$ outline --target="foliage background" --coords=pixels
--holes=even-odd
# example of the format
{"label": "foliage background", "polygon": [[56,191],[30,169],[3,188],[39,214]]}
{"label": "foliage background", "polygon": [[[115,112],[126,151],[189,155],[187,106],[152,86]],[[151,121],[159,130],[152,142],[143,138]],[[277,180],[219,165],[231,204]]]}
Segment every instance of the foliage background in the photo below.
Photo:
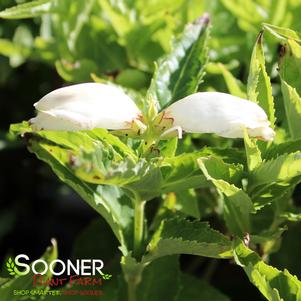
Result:
{"label": "foliage background", "polygon": [[[60,258],[101,256],[113,272],[116,266],[111,251],[117,244],[110,230],[92,209],[51,173],[48,167],[28,152],[23,142],[14,140],[8,133],[9,124],[29,119],[34,113],[32,104],[48,92],[68,82],[76,83],[91,80],[91,73],[100,78],[113,81],[133,90],[142,90],[147,87],[153,71],[153,62],[170,49],[169,41],[172,35],[181,32],[185,24],[206,12],[210,14],[212,25],[210,47],[210,56],[213,63],[208,67],[203,89],[229,92],[224,66],[241,82],[246,83],[250,58],[256,37],[264,22],[286,27],[301,31],[301,2],[297,0],[277,1],[229,1],[225,0],[183,1],[149,1],[147,6],[143,1],[82,1],[75,2],[64,0],[59,13],[31,19],[13,20],[0,20],[0,163],[0,259],[2,263],[9,254],[27,253],[32,258],[38,258],[54,236],[58,241]],[[207,280],[232,300],[259,300],[263,300],[256,288],[250,284],[243,270],[227,261],[222,261],[185,255],[181,257],[181,270]],[[271,257],[271,264],[281,269],[286,268],[301,278],[301,264],[299,260],[301,225],[293,222],[284,234],[281,249]],[[266,56],[269,71],[274,75],[272,82],[277,91],[276,67],[274,63],[279,55],[279,46],[275,40],[266,39]],[[206,144],[227,145],[228,141],[196,136],[192,140],[193,145],[200,147]],[[26,1],[3,0],[0,4],[0,10]],[[296,188],[294,195],[295,206],[301,206],[300,188]],[[281,96],[276,94],[276,107],[282,107]],[[139,16],[130,15],[134,6],[139,12]],[[209,215],[209,220],[212,225],[216,223],[214,215]],[[53,25],[51,33],[49,27],[49,17]],[[284,117],[280,115],[276,117],[280,123]],[[200,206],[201,216],[206,207]],[[150,216],[155,208],[149,207]],[[225,65],[213,64],[219,61]],[[243,92],[245,86],[239,84]],[[99,238],[95,241],[95,232]],[[92,238],[95,244],[89,243]]]}

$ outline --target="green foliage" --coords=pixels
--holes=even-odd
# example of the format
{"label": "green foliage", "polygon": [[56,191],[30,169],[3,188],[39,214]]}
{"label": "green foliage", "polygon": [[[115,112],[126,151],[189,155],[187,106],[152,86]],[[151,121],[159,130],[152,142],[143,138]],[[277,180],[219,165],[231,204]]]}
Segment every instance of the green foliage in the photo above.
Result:
{"label": "green foliage", "polygon": [[226,66],[220,63],[209,63],[207,66],[207,72],[215,74],[222,74],[223,77],[227,86],[227,88],[230,93],[231,94],[245,99],[246,97],[246,92],[243,83],[233,76],[231,72],[228,70]]}
{"label": "green foliage", "polygon": [[279,65],[281,78],[283,80],[290,86],[294,87],[299,95],[301,94],[301,90],[298,83],[301,77],[301,73],[300,69],[301,65],[301,46],[294,40],[288,39],[286,44],[282,47],[282,52]]}
{"label": "green foliage", "polygon": [[253,210],[253,205],[249,196],[241,189],[230,183],[238,181],[235,179],[240,177],[242,171],[240,166],[232,165],[227,165],[219,159],[212,157],[208,157],[206,158],[200,158],[198,161],[200,168],[203,172],[207,180],[211,181],[216,188],[224,195],[224,218],[229,229],[232,233],[242,237],[244,234],[250,232],[251,228],[250,221],[250,215]]}
{"label": "green foliage", "polygon": [[274,159],[265,161],[251,172],[249,176],[249,192],[256,207],[260,207],[269,203],[274,202],[284,197],[287,201],[291,198],[292,190],[300,181],[299,152],[292,152],[292,153],[280,155]]}
{"label": "green foliage", "polygon": [[[66,0],[62,1],[50,0],[38,0],[17,5],[0,12],[0,17],[17,19],[35,17],[40,16],[40,33],[32,42],[29,48],[23,49],[31,59],[44,61],[54,64],[60,76],[66,81],[75,82],[89,81],[92,73],[99,75],[104,79],[109,79],[127,87],[141,89],[146,88],[153,69],[153,62],[170,50],[169,40],[173,34],[181,31],[187,21],[191,21],[201,14],[200,8],[195,5],[195,1],[187,2],[183,0],[175,1],[153,1],[145,3],[144,1],[120,1],[119,4],[109,0],[99,1],[95,0],[83,1]],[[12,52],[5,46],[5,55],[11,56]],[[168,14],[165,13],[168,7]]]}
{"label": "green foliage", "polygon": [[249,137],[246,131],[245,132],[244,137],[244,141],[246,153],[248,168],[249,171],[251,171],[262,163],[261,153],[255,141]]}
{"label": "green foliage", "polygon": [[[157,300],[164,297],[164,300],[174,300],[178,293],[178,287],[181,287],[180,276],[181,273],[178,266],[178,262],[177,258],[173,256],[171,256],[160,259],[146,267],[143,273],[143,281],[139,285],[137,291],[137,295],[140,300],[146,301]],[[164,273],[163,270],[172,272],[173,277],[170,277],[168,273]]]}
{"label": "green foliage", "polygon": [[270,24],[263,24],[264,29],[265,29],[275,36],[281,40],[291,39],[301,42],[301,37],[299,33],[295,31],[288,28],[281,27]]}
{"label": "green foliage", "polygon": [[289,141],[276,145],[272,145],[265,153],[265,160],[274,159],[281,155],[297,152],[300,148],[299,149],[300,143],[300,139],[297,140]]}
{"label": "green foliage", "polygon": [[301,286],[301,282],[294,276],[290,274],[287,270],[280,271],[275,268],[264,263],[256,253],[244,246],[242,242],[236,241],[235,246],[234,253],[234,257],[237,263],[242,266],[251,281],[269,301],[294,300],[301,300],[300,290]]}
{"label": "green foliage", "polygon": [[167,158],[163,161],[161,169],[164,181],[162,187],[162,191],[165,192],[183,190],[190,188],[196,188],[201,186],[204,182],[204,176],[200,173],[196,163],[196,156],[200,155],[199,153],[193,154],[189,154],[184,154],[171,158]]}
{"label": "green foliage", "polygon": [[163,256],[175,254],[189,254],[217,258],[226,258],[232,255],[229,252],[231,248],[231,244],[227,237],[209,227],[208,223],[190,222],[183,220],[171,220],[163,221],[150,242],[147,248],[148,252],[143,259],[144,263]]}
{"label": "green foliage", "polygon": [[[82,132],[70,133],[41,132],[31,137],[29,150],[35,153],[38,158],[48,163],[53,170],[62,181],[69,185],[93,208],[104,217],[111,227],[114,233],[123,247],[125,247],[125,234],[122,228],[126,229],[131,223],[132,210],[129,205],[130,203],[126,196],[116,187],[91,184],[84,181],[77,177],[73,170],[73,160],[70,156],[73,151],[78,152],[80,148],[84,146],[86,151],[92,150],[97,140],[92,138],[93,135]],[[26,124],[24,130],[24,125],[16,125],[11,128],[12,132],[19,131],[26,131]],[[120,146],[118,138],[114,138],[116,142],[115,147],[123,152],[122,143]],[[107,131],[100,131],[105,136]],[[94,138],[98,136],[94,132]]]}
{"label": "green foliage", "polygon": [[264,162],[250,173],[251,186],[256,186],[265,185],[276,182],[287,182],[299,176],[301,172],[301,165],[300,167],[301,159],[301,155],[300,152],[285,154],[280,156],[275,159],[269,160]]}
{"label": "green foliage", "polygon": [[254,48],[251,59],[250,66],[250,70],[248,80],[248,99],[258,103],[265,111],[273,128],[275,122],[275,118],[274,101],[272,93],[272,89],[269,75],[267,73],[265,66],[265,60],[263,48],[263,31],[258,36]]}
{"label": "green foliage", "polygon": [[[178,301],[183,300],[189,300],[193,301],[200,300],[225,301],[229,299],[204,281],[200,281],[191,276],[181,273],[179,269],[177,257],[173,256],[168,256],[151,263],[145,270],[143,276],[143,281],[138,288],[138,292],[139,300],[154,300],[164,297],[165,300],[174,300]],[[162,273],[162,270],[169,271],[173,274],[173,277],[169,277],[167,273]]]}
{"label": "green foliage", "polygon": [[[224,301],[229,300],[227,297],[211,286],[205,281],[201,281],[193,277],[183,273],[180,270],[177,256],[168,256],[159,259],[147,265],[142,273],[142,279],[137,288],[137,295],[140,300],[155,300],[159,299],[163,296],[165,300],[174,300],[178,301],[183,300],[201,300]],[[171,272],[174,277],[169,277]],[[122,298],[118,300],[122,301]]]}
{"label": "green foliage", "polygon": [[289,131],[292,138],[295,139],[300,138],[301,134],[300,135],[301,107],[301,99],[298,93],[295,88],[293,88],[283,80],[282,79],[281,86],[284,101],[286,116],[289,118],[287,119],[288,123]]}
{"label": "green foliage", "polygon": [[[56,67],[59,75],[68,82],[80,82],[92,80],[120,85],[136,100],[150,126],[144,137],[126,137],[120,132],[101,129],[74,132],[50,131],[33,131],[27,122],[11,126],[11,133],[23,137],[29,150],[50,166],[59,179],[74,189],[107,223],[117,238],[120,251],[116,256],[117,242],[105,236],[112,233],[101,221],[84,230],[75,246],[74,254],[100,256],[103,252],[107,260],[116,255],[103,278],[110,278],[104,300],[124,301],[127,293],[129,300],[229,300],[206,282],[182,273],[179,268],[178,255],[185,254],[218,259],[234,258],[236,263],[242,267],[251,281],[268,300],[300,300],[300,282],[287,271],[282,272],[263,262],[281,246],[282,235],[289,222],[299,223],[301,214],[292,200],[301,178],[300,115],[301,36],[298,32],[282,26],[295,25],[300,15],[298,0],[276,1],[205,1],[202,5],[197,1],[115,1],[105,0],[67,1],[32,1],[0,12],[0,17],[17,19],[35,17],[40,26],[40,35],[36,36],[26,26],[20,25],[11,40],[5,36],[0,38],[0,53],[10,58],[11,65],[18,66],[27,59],[43,61]],[[190,134],[181,139],[177,137],[147,145],[156,124],[157,113],[175,101],[200,90],[205,91],[228,91],[232,94],[255,102],[264,109],[277,135],[274,142],[266,143],[249,137],[245,128],[244,141],[232,140],[210,135]],[[12,280],[1,279],[0,297],[9,300],[5,287],[13,288],[14,281],[27,280],[18,276]],[[208,8],[211,13],[212,30],[207,15],[192,21]],[[109,246],[89,245],[100,236]],[[14,262],[9,259],[7,265],[8,272],[15,275]],[[277,47],[280,42],[279,76],[277,72]],[[137,209],[146,203],[146,217]],[[121,256],[121,268],[116,266]],[[171,47],[170,38],[175,35]],[[229,239],[234,236],[234,245]],[[213,63],[207,64],[209,57]]]}
{"label": "green foliage", "polygon": [[150,97],[156,101],[160,109],[164,108],[173,102],[197,91],[199,85],[204,74],[204,70],[207,59],[207,49],[208,27],[209,20],[207,16],[204,17],[197,20],[192,24],[188,24],[181,36],[174,43],[171,52],[157,62],[151,85],[149,91]]}
{"label": "green foliage", "polygon": [[175,195],[176,200],[175,201],[175,209],[180,211],[184,213],[189,216],[192,216],[196,218],[200,218],[200,211],[198,203],[198,199],[196,193],[194,189],[188,189],[190,190],[178,192],[177,194],[173,194],[171,195]]}
{"label": "green foliage", "polygon": [[53,5],[55,1],[53,0],[35,0],[37,1],[27,2],[29,3],[20,4],[11,8],[5,9],[4,11],[0,12],[0,18],[11,19],[30,18],[42,15],[42,14],[52,12]]}
{"label": "green foliage", "polygon": [[[217,149],[207,147],[209,148],[204,148],[200,151],[196,151],[191,153],[184,153],[178,156],[167,158],[164,159],[161,165],[161,170],[163,177],[162,191],[165,192],[184,190],[191,188],[205,187],[209,185],[205,180],[204,175],[200,171],[196,160],[201,157],[206,156],[213,155],[228,162],[233,160],[236,162],[241,162],[241,155],[240,151],[233,149]],[[226,169],[224,173],[227,173]]]}

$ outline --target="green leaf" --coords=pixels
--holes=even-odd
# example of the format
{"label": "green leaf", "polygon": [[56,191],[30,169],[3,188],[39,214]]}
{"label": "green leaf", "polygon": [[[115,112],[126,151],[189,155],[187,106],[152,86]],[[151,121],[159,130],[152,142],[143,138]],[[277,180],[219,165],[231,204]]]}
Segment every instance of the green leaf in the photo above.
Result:
{"label": "green leaf", "polygon": [[293,39],[299,42],[301,42],[301,35],[299,32],[292,30],[291,29],[277,26],[271,24],[263,23],[263,28],[279,39],[282,40],[287,41],[287,39]]}
{"label": "green leaf", "polygon": [[198,205],[198,198],[195,191],[193,189],[189,189],[189,190],[180,191],[175,194],[175,209],[184,213],[185,214],[199,219],[200,217],[200,209]]}
{"label": "green leaf", "polygon": [[192,188],[205,187],[209,186],[204,176],[201,172],[197,163],[197,159],[204,156],[213,155],[216,157],[220,158],[226,162],[244,163],[243,153],[237,149],[212,148],[206,147],[199,151],[188,153],[184,153],[178,156],[171,158],[165,158],[161,164],[161,171],[163,178],[162,188],[161,188],[163,192],[176,192]]}
{"label": "green leaf", "polygon": [[125,144],[117,137],[111,134],[106,130],[102,129],[95,129],[92,131],[87,131],[87,133],[91,138],[99,140],[104,140],[108,143],[113,146],[115,150],[121,154],[122,156],[126,156],[132,158],[132,159],[136,158],[136,156],[133,150]]}
{"label": "green leaf", "polygon": [[147,248],[147,253],[141,261],[146,263],[160,257],[175,254],[189,254],[209,257],[214,258],[227,258],[232,255],[230,254],[231,245],[230,240],[225,236],[219,232],[210,228],[209,223],[196,221],[194,222],[190,222],[186,220],[174,219],[170,219],[162,221],[162,222],[159,228],[155,233]]}
{"label": "green leaf", "polygon": [[65,183],[71,187],[94,209],[108,222],[123,248],[122,250],[126,253],[125,238],[127,231],[131,226],[133,213],[130,200],[117,187],[109,186],[105,186],[87,183],[75,175],[72,166],[72,152],[79,152],[83,147],[88,151],[92,151],[100,138],[106,139],[111,144],[115,146],[114,151],[121,156],[121,154],[125,155],[129,157],[133,156],[132,151],[117,138],[109,134],[103,130],[99,130],[87,133],[85,132],[67,132],[41,131],[32,135],[26,123],[11,126],[11,132],[15,134],[24,134],[28,142],[30,152],[35,153],[38,158],[50,165],[55,174]]}
{"label": "green leaf", "polygon": [[142,199],[148,200],[160,194],[161,180],[162,176],[160,170],[155,163],[149,162],[144,159],[138,159],[131,149],[123,143],[116,137],[104,130],[96,130],[89,132],[66,132],[42,131],[38,133],[39,136],[45,138],[45,142],[39,141],[51,154],[54,157],[60,161],[71,170],[77,178],[89,183],[96,184],[114,185],[128,189],[140,195]]}
{"label": "green leaf", "polygon": [[20,4],[16,6],[6,9],[5,10],[0,12],[0,18],[11,19],[15,19],[30,18],[42,15],[43,14],[51,12],[54,5],[54,1],[52,0],[38,0],[30,2],[21,4]]}
{"label": "green leaf", "polygon": [[234,257],[237,264],[243,267],[244,270],[248,276],[250,281],[256,286],[267,300],[272,301],[282,301],[280,300],[290,301],[301,300],[301,283],[296,276],[291,275],[287,270],[281,271],[275,268],[264,263],[258,255],[243,245],[243,243],[237,240],[235,242]]}
{"label": "green leaf", "polygon": [[300,212],[294,213],[296,212],[283,212],[285,213],[281,214],[281,217],[291,222],[300,222],[301,220],[301,214]]}
{"label": "green leaf", "polygon": [[[136,293],[137,300],[149,301],[158,300],[183,301],[196,301],[200,300],[221,301],[228,301],[228,298],[204,281],[182,273],[180,270],[178,256],[165,256],[167,257],[160,258],[143,267],[137,288]],[[127,265],[137,265],[137,263],[128,260]],[[124,296],[123,294],[119,300],[124,300]],[[169,276],[173,274],[173,278]],[[130,284],[128,288],[132,288]],[[135,278],[130,280],[135,281]]]}
{"label": "green leaf", "polygon": [[10,57],[13,56],[18,56],[22,57],[28,55],[28,49],[27,49],[23,46],[13,42],[7,39],[0,39],[0,53],[1,55]]}
{"label": "green leaf", "polygon": [[158,105],[161,110],[173,102],[197,91],[199,85],[204,74],[204,68],[207,61],[207,49],[208,27],[208,19],[206,15],[204,17],[197,20],[192,24],[188,24],[180,37],[175,40],[172,47],[172,51],[157,62],[154,75],[148,92],[150,93],[151,98],[158,102]]}
{"label": "green leaf", "polygon": [[283,182],[277,183],[273,183],[265,185],[260,186],[250,192],[250,196],[252,199],[255,209],[258,210],[262,208],[264,206],[268,204],[275,203],[280,200],[285,199],[287,203],[290,199],[294,188],[296,183],[301,180],[297,176],[296,180],[295,180],[290,183],[281,183]]}
{"label": "green leaf", "polygon": [[87,183],[75,176],[71,168],[51,154],[49,146],[39,143],[33,142],[30,150],[36,154],[39,159],[46,162],[60,179],[75,190],[90,206],[103,216],[110,225],[114,233],[122,245],[125,246],[124,232],[122,231],[130,225],[131,221],[132,212],[130,208],[130,202],[126,200],[122,201],[124,197],[122,192],[117,187],[97,185]]}
{"label": "green leaf", "polygon": [[[110,135],[106,134],[97,140],[84,133],[77,133],[43,132],[39,136],[48,139],[46,140],[37,142],[49,151],[57,159],[70,168],[75,175],[86,182],[97,184],[107,184],[121,186],[137,181],[149,172],[150,166],[145,160],[136,161],[136,158],[129,156],[129,152],[123,152],[119,145],[115,146],[112,138],[108,142],[107,139]],[[81,147],[74,143],[76,141],[81,141]],[[70,148],[65,148],[68,143]],[[127,146],[123,145],[124,149]],[[114,139],[119,139],[115,137]]]}
{"label": "green leaf", "polygon": [[277,0],[273,0],[270,2],[269,13],[269,22],[274,25],[283,24],[286,17],[288,17],[287,11],[290,9],[290,1],[285,0],[285,1],[278,2]]}
{"label": "green leaf", "polygon": [[160,149],[160,154],[164,157],[174,157],[176,153],[176,151],[178,144],[178,140],[177,136],[166,141],[162,140],[161,139],[160,144],[162,144],[162,146],[159,145]]}
{"label": "green leaf", "polygon": [[90,77],[91,73],[95,73],[98,72],[98,66],[92,61],[88,59],[80,59],[75,62],[63,60],[57,60],[55,63],[55,67],[57,72],[65,81],[78,83],[86,81],[86,82],[90,80]]}
{"label": "green leaf", "polygon": [[202,170],[207,179],[207,171],[209,172],[211,177],[218,180],[222,180],[235,184],[240,184],[241,179],[243,172],[243,166],[239,164],[230,164],[226,163],[220,158],[213,156],[208,156],[206,157],[202,157],[198,159],[198,165],[206,168],[206,172],[204,172],[203,168]]}
{"label": "green leaf", "polygon": [[301,137],[301,98],[298,93],[296,89],[292,87],[286,82],[283,79],[281,82],[281,88],[283,95],[284,104],[286,115],[289,130],[290,134],[293,139],[296,139]]}
{"label": "green leaf", "polygon": [[260,234],[252,235],[250,237],[250,241],[255,244],[262,244],[261,246],[262,250],[265,255],[269,254],[268,250],[267,250],[264,248],[265,244],[269,247],[269,243],[278,242],[279,242],[283,233],[283,232],[287,230],[287,227],[281,228],[280,227],[274,230],[265,230],[259,233]]}
{"label": "green leaf", "polygon": [[246,130],[245,129],[244,136],[244,142],[246,153],[248,167],[249,171],[251,171],[261,164],[262,160],[261,155],[261,153],[256,143],[256,140],[254,139],[250,139]]}
{"label": "green leaf", "polygon": [[241,81],[234,77],[231,72],[227,69],[225,65],[221,63],[212,63],[208,64],[208,69],[213,70],[214,70],[214,74],[218,72],[222,74],[226,83],[229,93],[235,96],[240,97],[245,99],[247,98],[244,85],[243,85]]}
{"label": "green leaf", "polygon": [[0,288],[6,284],[4,283],[7,283],[12,279],[8,278],[0,278]]}
{"label": "green leaf", "polygon": [[[162,300],[170,301],[174,301],[178,293],[178,288],[181,286],[179,265],[177,256],[169,256],[167,257],[158,259],[145,268],[142,275],[142,281],[139,285],[137,289],[137,300],[145,301]],[[171,274],[174,277],[170,277]]]}
{"label": "green leaf", "polygon": [[160,170],[156,165],[148,164],[148,166],[145,170],[144,174],[141,174],[138,178],[138,180],[130,183],[124,186],[125,189],[130,189],[128,190],[133,191],[140,196],[140,198],[147,201],[152,199],[155,197],[159,196],[161,194],[162,180],[162,174]]}
{"label": "green leaf", "polygon": [[301,89],[300,85],[301,75],[301,47],[296,41],[289,39],[286,44],[282,46],[280,55],[279,64],[281,79],[287,83],[291,87],[296,89],[298,95],[301,95]]}
{"label": "green leaf", "polygon": [[270,122],[272,127],[274,127],[275,119],[274,99],[273,99],[271,83],[270,79],[266,71],[264,54],[263,47],[263,31],[258,36],[253,51],[251,59],[250,68],[247,87],[248,93],[248,99],[258,103],[262,107],[266,113]]}
{"label": "green leaf", "polygon": [[[31,271],[27,274],[22,276],[18,276],[18,274],[14,272],[10,275],[16,275],[15,278],[5,282],[4,284],[0,286],[0,297],[1,301],[20,301],[20,296],[14,294],[14,290],[27,290],[25,289],[31,290],[33,287],[33,274]],[[53,260],[57,259],[57,244],[54,239],[51,241],[52,245],[46,249],[45,253],[42,255],[41,259],[45,260],[49,265]],[[43,282],[47,279],[51,278],[52,275],[49,269],[43,276]],[[37,288],[44,290],[49,290],[49,286],[43,285]]]}
{"label": "green leaf", "polygon": [[[135,162],[137,158],[132,149],[123,143],[116,137],[104,130],[100,129],[89,131],[70,132],[42,131],[31,133],[27,123],[11,126],[11,132],[15,134],[23,134],[28,140],[29,146],[29,150],[36,154],[38,158],[49,164],[53,170],[61,180],[70,186],[93,208],[104,217],[111,227],[122,246],[126,254],[126,248],[125,241],[130,240],[133,210],[131,202],[119,188],[115,186],[97,185],[105,182],[95,178],[96,184],[87,183],[86,177],[90,176],[89,169],[83,174],[76,170],[76,160],[81,159],[80,155],[83,149],[88,152],[87,156],[94,154],[100,145],[105,145],[103,157],[96,158],[93,162],[99,168],[103,171],[109,173],[113,171],[108,168],[113,164],[122,165],[123,159],[130,162]],[[122,166],[116,171],[115,178],[110,178],[111,184],[120,183],[120,180],[128,188],[133,190],[146,198],[151,197],[148,193],[157,195],[159,188],[155,189],[153,185],[160,185],[160,176],[155,172],[159,169],[149,170],[149,167],[144,168],[144,161],[140,169],[145,172],[144,176],[140,173],[129,184],[126,178],[129,174],[123,175]],[[139,166],[135,165],[138,170],[134,172],[139,172]],[[91,164],[90,160],[86,161]]]}
{"label": "green leaf", "polygon": [[[243,190],[228,182],[241,177],[241,167],[233,165],[228,167],[228,172],[226,164],[221,165],[222,162],[213,157],[199,158],[198,163],[200,168],[208,181],[211,181],[214,185],[224,196],[224,218],[229,229],[232,233],[243,237],[245,232],[249,233],[251,229],[250,218],[250,214],[254,211],[253,204],[250,198]],[[223,166],[223,169],[218,167]]]}
{"label": "green leaf", "polygon": [[180,191],[191,188],[196,188],[206,184],[205,178],[201,173],[198,168],[196,159],[201,155],[199,153],[191,154],[184,154],[171,158],[165,158],[161,165],[161,171],[163,178],[162,188],[161,188],[163,192],[171,192]]}
{"label": "green leaf", "polygon": [[116,84],[129,88],[137,90],[140,90],[144,88],[149,85],[149,75],[146,73],[136,69],[125,69],[117,76],[116,80]]}
{"label": "green leaf", "polygon": [[201,217],[199,205],[199,196],[194,189],[188,189],[190,190],[179,191],[175,193],[174,192],[170,192],[163,195],[163,202],[162,206],[157,213],[155,219],[154,219],[151,227],[154,228],[158,227],[161,221],[165,218],[169,217],[173,217],[177,210],[182,216],[187,216],[194,217],[200,219]]}
{"label": "green leaf", "polygon": [[279,156],[284,154],[293,153],[301,150],[301,139],[299,139],[292,141],[288,141],[277,145],[275,144],[274,144],[266,151],[264,155],[264,159],[268,160],[277,158]]}
{"label": "green leaf", "polygon": [[[84,25],[89,22],[90,16],[94,5],[96,1],[97,0],[86,0],[82,2],[80,1],[77,2],[78,8],[77,13],[75,19],[75,24],[71,29],[70,33],[68,33],[68,37],[67,44],[70,50],[70,51],[75,52],[76,50],[76,44]],[[91,69],[90,72],[91,74]]]}
{"label": "green leaf", "polygon": [[222,4],[235,16],[240,20],[240,19],[244,21],[245,22],[252,24],[261,22],[263,18],[259,11],[259,10],[256,3],[251,0],[221,0]]}
{"label": "green leaf", "polygon": [[127,184],[137,181],[149,172],[149,164],[143,159],[136,162],[130,158],[122,158],[118,152],[117,153],[110,144],[99,141],[93,151],[88,153],[85,151],[73,154],[72,163],[72,168],[76,176],[77,176],[87,182],[98,184],[107,184],[119,186],[124,186]]}
{"label": "green leaf", "polygon": [[287,182],[300,175],[301,175],[301,152],[294,152],[296,153],[285,154],[278,157],[269,161],[265,161],[258,167],[251,172],[249,177],[251,186],[256,187],[265,184],[269,184],[275,182]]}
{"label": "green leaf", "polygon": [[111,25],[119,36],[124,36],[128,31],[131,27],[130,20],[128,3],[126,1],[122,1],[121,4],[122,4],[122,8],[117,4],[113,2],[108,0],[100,1],[100,5],[102,9],[109,17],[109,21]]}

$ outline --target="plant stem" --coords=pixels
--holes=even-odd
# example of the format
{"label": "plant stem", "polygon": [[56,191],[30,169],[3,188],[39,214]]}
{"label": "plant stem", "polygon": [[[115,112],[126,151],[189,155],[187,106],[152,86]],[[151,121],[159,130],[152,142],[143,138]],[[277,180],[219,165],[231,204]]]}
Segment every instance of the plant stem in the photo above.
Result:
{"label": "plant stem", "polygon": [[[141,200],[137,194],[133,200],[134,208],[134,235],[133,254],[135,258],[136,258],[138,262],[142,254],[142,248],[144,240],[144,210],[146,202]],[[128,289],[128,301],[136,301],[137,299],[136,293],[137,285],[139,284],[141,275],[140,276],[141,270],[135,270],[137,271],[132,271],[131,276],[127,277]]]}
{"label": "plant stem", "polygon": [[136,285],[135,281],[129,281],[128,284],[128,301],[136,301]]}
{"label": "plant stem", "polygon": [[144,213],[145,201],[137,200],[135,200],[134,209],[135,210],[134,215],[134,255],[137,259],[141,254],[143,241],[144,231]]}

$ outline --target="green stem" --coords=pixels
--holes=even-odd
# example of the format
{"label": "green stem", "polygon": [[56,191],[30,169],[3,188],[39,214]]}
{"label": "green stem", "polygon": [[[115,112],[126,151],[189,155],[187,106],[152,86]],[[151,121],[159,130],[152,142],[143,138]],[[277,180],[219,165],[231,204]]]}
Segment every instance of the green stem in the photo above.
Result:
{"label": "green stem", "polygon": [[[133,205],[134,203],[134,239],[133,254],[135,258],[139,261],[142,254],[142,250],[144,239],[144,208],[146,202],[141,200],[138,195],[134,194]],[[128,289],[128,301],[136,301],[137,299],[136,293],[137,285],[139,284],[141,275],[141,271],[139,270],[134,271],[132,270],[130,275],[127,277]]]}
{"label": "green stem", "polygon": [[134,215],[134,255],[137,259],[141,254],[143,241],[144,235],[144,213],[145,201],[137,200],[135,200],[134,209],[135,210]]}
{"label": "green stem", "polygon": [[128,301],[136,301],[136,286],[137,286],[135,282],[136,281],[129,281],[128,284]]}

